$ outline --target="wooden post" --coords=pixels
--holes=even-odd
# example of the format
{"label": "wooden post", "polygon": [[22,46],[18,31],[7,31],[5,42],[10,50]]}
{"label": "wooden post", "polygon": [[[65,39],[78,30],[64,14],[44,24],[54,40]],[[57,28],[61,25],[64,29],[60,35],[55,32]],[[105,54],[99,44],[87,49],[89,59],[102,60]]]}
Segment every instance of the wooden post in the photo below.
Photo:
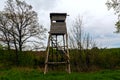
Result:
{"label": "wooden post", "polygon": [[70,64],[70,60],[68,47],[68,34],[66,32],[66,44],[67,50],[67,54],[66,54],[68,58],[67,60],[68,64],[67,65],[68,73],[71,73]]}
{"label": "wooden post", "polygon": [[46,73],[48,69],[47,70],[48,64],[48,59],[49,53],[50,41],[51,35],[49,35],[48,41],[47,52],[46,56],[45,65],[44,74],[46,74]]}
{"label": "wooden post", "polygon": [[63,41],[64,51],[65,49],[65,39],[63,34]]}

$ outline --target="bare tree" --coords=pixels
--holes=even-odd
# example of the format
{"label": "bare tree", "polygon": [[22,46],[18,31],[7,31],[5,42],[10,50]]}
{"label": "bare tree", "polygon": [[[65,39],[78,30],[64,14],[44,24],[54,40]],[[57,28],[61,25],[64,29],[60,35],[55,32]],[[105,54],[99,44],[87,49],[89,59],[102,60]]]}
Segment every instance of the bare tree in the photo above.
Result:
{"label": "bare tree", "polygon": [[94,47],[95,47],[96,43],[95,42],[90,35],[90,34],[85,32],[84,29],[83,22],[82,18],[78,16],[75,20],[71,29],[71,32],[69,38],[70,42],[70,46],[75,49],[75,48],[80,50],[84,49],[88,49]]}
{"label": "bare tree", "polygon": [[82,41],[83,37],[82,39],[83,35],[83,24],[82,19],[83,18],[79,17],[77,18],[76,18],[73,24],[71,31],[70,38],[70,42],[72,46],[73,44],[73,48],[78,48],[76,49],[82,50],[83,46],[82,48]]}
{"label": "bare tree", "polygon": [[91,37],[89,33],[85,34],[84,33],[83,40],[83,48],[87,50],[92,48],[97,47],[97,44],[95,40]]}
{"label": "bare tree", "polygon": [[84,35],[83,43],[84,45],[83,46],[85,50],[84,52],[86,56],[86,60],[85,58],[86,62],[86,68],[89,69],[91,56],[95,54],[90,53],[90,49],[97,48],[96,42],[93,40],[89,33]]}
{"label": "bare tree", "polygon": [[[38,22],[37,14],[34,10],[33,12],[32,6],[27,4],[25,1],[13,0],[8,0],[5,7],[6,16],[8,19],[11,26],[11,31],[10,33],[14,39],[14,44],[17,50],[18,49],[20,51],[22,51],[23,48],[25,43],[29,41],[30,43],[30,39],[33,37],[40,38],[38,39],[42,39],[45,37],[43,36],[46,30],[43,26],[40,26]],[[33,41],[31,42],[35,42],[37,41]]]}
{"label": "bare tree", "polygon": [[[33,10],[31,5],[27,4],[25,1],[15,0],[8,0],[6,3],[5,7],[3,13],[4,11],[4,15],[3,14],[0,16],[4,16],[0,18],[1,21],[0,26],[3,26],[0,29],[0,30],[2,33],[1,37],[5,37],[5,42],[6,40],[9,44],[10,46],[14,46],[13,48],[15,49],[16,53],[16,62],[18,62],[18,53],[22,51],[23,49],[24,47],[25,49],[26,44],[30,44],[34,43],[35,46],[35,44],[42,45],[41,39],[42,41],[45,37],[45,34],[46,30],[43,26],[39,25],[38,20],[37,13]],[[11,42],[8,42],[9,40]],[[6,36],[7,34],[7,38]],[[8,41],[7,40],[8,38]]]}
{"label": "bare tree", "polygon": [[7,44],[7,49],[10,50],[10,39],[11,41],[10,37],[11,39],[9,32],[9,27],[8,20],[5,15],[4,12],[0,12],[0,41],[1,41],[5,44]]}
{"label": "bare tree", "polygon": [[[74,49],[75,49],[75,54],[72,54],[76,57],[75,60],[77,62],[73,63],[76,64],[76,68],[79,69],[79,67],[83,67],[84,70],[86,67],[86,70],[89,69],[90,63],[90,55],[91,57],[90,49],[95,46],[96,43],[95,42],[92,38],[89,33],[87,33],[82,29],[84,29],[83,22],[82,18],[81,17],[77,17],[77,20],[76,18],[71,29],[70,38],[69,38],[71,47]],[[78,65],[81,64],[83,65]]]}

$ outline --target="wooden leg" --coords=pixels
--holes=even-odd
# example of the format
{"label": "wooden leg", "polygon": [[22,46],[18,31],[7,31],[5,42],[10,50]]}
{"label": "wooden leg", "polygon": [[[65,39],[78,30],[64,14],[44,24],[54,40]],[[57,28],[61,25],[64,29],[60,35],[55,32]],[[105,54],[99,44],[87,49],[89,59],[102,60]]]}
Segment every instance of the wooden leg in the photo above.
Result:
{"label": "wooden leg", "polygon": [[70,61],[68,64],[68,72],[70,75],[71,71],[70,66]]}
{"label": "wooden leg", "polygon": [[67,65],[68,69],[68,73],[70,74],[71,73],[70,64],[70,60],[68,47],[68,35],[66,33],[66,42],[67,50],[67,54],[66,54],[68,58],[67,57],[68,61],[67,59],[68,63]]}
{"label": "wooden leg", "polygon": [[46,74],[48,65],[46,62],[45,65],[44,74]]}
{"label": "wooden leg", "polygon": [[50,40],[51,35],[50,35],[48,40],[47,53],[45,63],[44,73],[45,75],[48,69],[48,60],[49,52]]}

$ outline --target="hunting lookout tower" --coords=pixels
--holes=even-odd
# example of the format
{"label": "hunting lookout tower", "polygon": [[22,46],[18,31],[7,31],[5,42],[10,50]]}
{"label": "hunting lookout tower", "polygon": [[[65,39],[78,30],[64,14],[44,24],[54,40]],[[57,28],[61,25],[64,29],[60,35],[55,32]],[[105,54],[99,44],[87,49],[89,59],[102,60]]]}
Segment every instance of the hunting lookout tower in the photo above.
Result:
{"label": "hunting lookout tower", "polygon": [[47,48],[47,52],[46,56],[45,65],[44,73],[45,75],[48,70],[48,66],[51,65],[58,65],[56,66],[63,64],[65,65],[68,73],[71,73],[70,66],[69,56],[68,45],[68,38],[66,24],[65,20],[66,22],[67,13],[50,13],[50,18],[51,24],[50,28],[48,41]]}

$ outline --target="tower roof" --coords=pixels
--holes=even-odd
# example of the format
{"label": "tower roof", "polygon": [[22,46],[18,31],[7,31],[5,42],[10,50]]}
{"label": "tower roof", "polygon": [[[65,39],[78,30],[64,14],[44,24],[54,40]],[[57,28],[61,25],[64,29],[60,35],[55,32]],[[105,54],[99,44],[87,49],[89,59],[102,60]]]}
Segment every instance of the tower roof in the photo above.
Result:
{"label": "tower roof", "polygon": [[67,16],[67,13],[50,13],[50,18],[53,16]]}

